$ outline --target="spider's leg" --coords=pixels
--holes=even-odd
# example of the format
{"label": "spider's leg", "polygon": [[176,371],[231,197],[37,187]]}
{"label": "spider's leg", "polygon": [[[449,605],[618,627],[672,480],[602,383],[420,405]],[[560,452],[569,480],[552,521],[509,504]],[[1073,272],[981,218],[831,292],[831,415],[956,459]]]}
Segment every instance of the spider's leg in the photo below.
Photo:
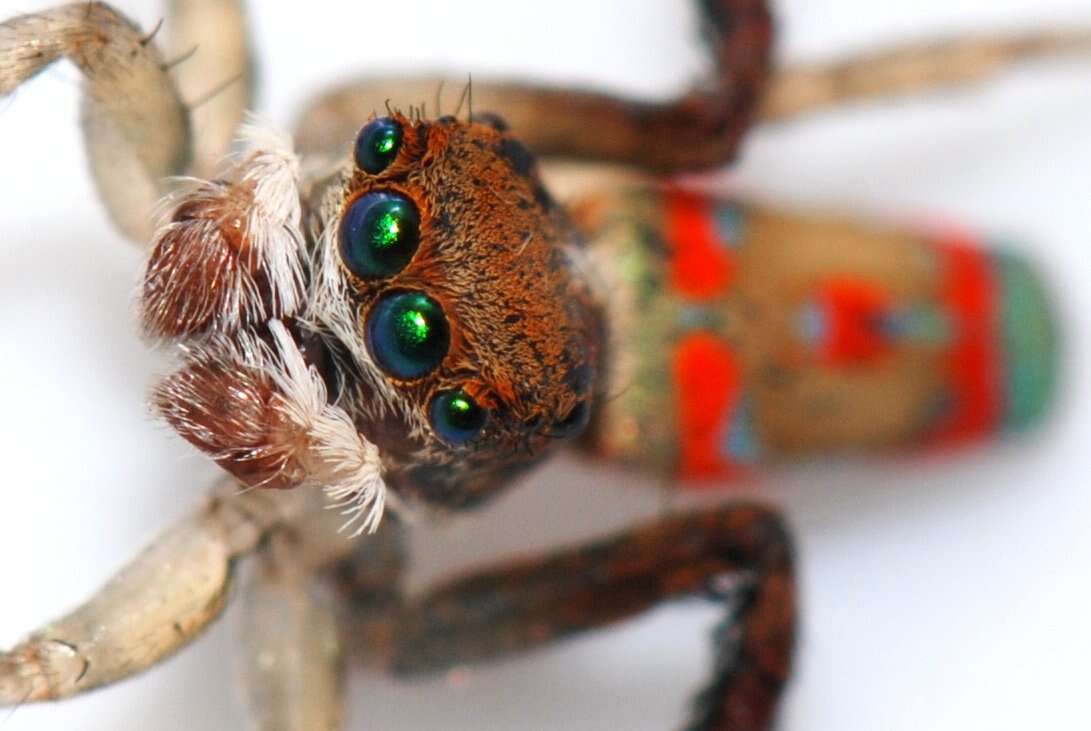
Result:
{"label": "spider's leg", "polygon": [[387,554],[388,541],[400,537],[398,524],[389,521],[359,544],[348,539],[340,529],[344,519],[334,511],[329,511],[321,494],[312,491],[310,506],[289,524],[269,537],[259,550],[256,571],[244,584],[241,601],[243,613],[244,684],[251,727],[259,731],[290,731],[294,729],[319,729],[329,731],[343,727],[343,665],[340,639],[329,596],[318,591],[321,587],[311,579],[317,571],[342,558],[347,551],[357,548],[364,565]]}
{"label": "spider's leg", "polygon": [[249,492],[241,495],[233,483],[223,485],[197,510],[166,531],[82,605],[63,618],[42,626],[10,651],[0,653],[0,706],[64,698],[127,678],[157,664],[200,634],[224,609],[236,559],[255,548],[268,532],[288,518],[299,498],[292,493]]}
{"label": "spider's leg", "polygon": [[[209,156],[223,154],[232,131],[249,97],[249,69],[238,3],[230,0],[189,2],[172,3],[175,43],[193,52],[194,34],[201,34],[201,50],[188,60],[182,51],[174,64],[157,49],[155,32],[147,33],[107,3],[79,2],[12,18],[0,24],[0,96],[11,94],[23,83],[64,57],[71,61],[84,75],[81,118],[91,169],[99,194],[117,228],[140,246],[150,242],[154,205],[168,189],[168,178],[188,172],[193,161],[205,168]],[[204,10],[219,10],[216,34],[193,19]],[[195,116],[196,132],[209,140],[194,140],[188,102],[201,109]],[[203,77],[211,63],[219,67],[220,76]]]}
{"label": "spider's leg", "polygon": [[387,631],[392,627],[391,618],[404,607],[404,576],[407,564],[406,546],[404,525],[394,520],[385,520],[375,534],[368,537],[353,554],[336,564],[330,575],[347,608],[344,638],[348,652],[354,661],[379,661],[382,646],[386,644]]}
{"label": "spider's leg", "polygon": [[242,600],[244,615],[244,677],[251,728],[261,731],[288,731],[292,729],[319,729],[331,731],[342,727],[343,705],[343,666],[337,629],[331,612],[312,593],[306,572],[292,561],[282,540],[273,540],[261,552],[258,570],[244,588]]}
{"label": "spider's leg", "polygon": [[183,98],[188,103],[193,133],[193,159],[189,172],[199,177],[209,178],[215,175],[221,159],[230,150],[246,111],[253,104],[254,74],[245,8],[242,0],[171,0],[168,4],[167,51],[169,58],[178,60],[171,71]]}
{"label": "spider's leg", "polygon": [[[257,571],[244,584],[241,601],[243,613],[244,680],[251,727],[259,731],[289,731],[295,729],[319,729],[329,731],[341,728],[343,720],[343,669],[341,639],[332,609],[334,599],[311,577],[333,565],[337,573],[352,579],[353,586],[365,594],[372,607],[396,600],[402,569],[402,524],[392,520],[384,521],[377,532],[359,541],[349,541],[342,530],[344,519],[337,511],[330,511],[321,493],[311,492],[310,504],[288,524],[269,537],[259,549]],[[353,557],[344,558],[351,549]]]}
{"label": "spider's leg", "polygon": [[1091,28],[1006,35],[969,37],[917,42],[899,47],[830,62],[790,67],[777,71],[772,78],[760,111],[761,121],[775,121],[793,118],[823,110],[837,105],[923,92],[939,88],[978,83],[1017,64],[1039,58],[1071,53],[1091,53]]}
{"label": "spider's leg", "polygon": [[[770,70],[772,22],[766,0],[698,0],[703,33],[716,70],[709,81],[677,98],[663,103],[647,103],[586,91],[517,84],[472,83],[473,110],[501,113],[513,131],[539,155],[618,162],[659,172],[718,167],[734,158],[742,135],[748,129]],[[302,153],[328,152],[328,146],[353,137],[360,125],[390,101],[394,106],[414,104],[434,97],[442,82],[438,79],[364,79],[335,88],[314,101],[305,110],[295,136]],[[462,80],[446,80],[447,89],[463,88]]]}
{"label": "spider's leg", "polygon": [[0,95],[6,95],[55,61],[67,57],[85,76],[81,117],[91,168],[100,196],[116,226],[128,237],[141,244],[149,240],[152,208],[164,191],[160,180],[184,172],[191,155],[190,127],[187,111],[162,55],[139,27],[110,6],[100,3],[75,3],[9,19],[0,25]]}
{"label": "spider's leg", "polygon": [[462,578],[381,615],[371,608],[362,611],[356,630],[368,653],[378,653],[396,674],[440,671],[461,663],[512,654],[628,618],[668,600],[702,594],[725,600],[729,613],[713,634],[715,658],[712,680],[697,699],[689,730],[755,731],[769,728],[791,664],[796,612],[791,549],[782,520],[768,508],[738,505],[664,519],[587,546],[501,566]]}

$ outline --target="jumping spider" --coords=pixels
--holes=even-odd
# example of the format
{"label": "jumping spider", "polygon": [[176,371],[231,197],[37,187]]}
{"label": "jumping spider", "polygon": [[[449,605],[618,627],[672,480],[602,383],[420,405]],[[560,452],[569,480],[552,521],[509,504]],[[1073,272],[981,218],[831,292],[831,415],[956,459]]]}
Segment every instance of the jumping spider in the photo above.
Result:
{"label": "jumping spider", "polygon": [[[431,118],[418,106],[438,83],[398,84],[386,113],[386,91],[353,87],[317,101],[296,134],[296,154],[284,138],[251,124],[243,151],[224,167],[218,163],[246,105],[246,68],[224,76],[224,58],[243,58],[244,36],[190,29],[201,53],[177,63],[154,50],[162,38],[127,27],[105,6],[81,3],[59,13],[75,31],[65,49],[92,47],[86,69],[103,86],[87,117],[89,151],[101,195],[120,229],[135,239],[154,241],[144,288],[144,324],[149,336],[185,345],[182,369],[155,392],[166,419],[247,486],[281,488],[314,481],[355,510],[353,527],[376,528],[384,495],[450,507],[466,507],[508,484],[509,473],[543,456],[560,439],[582,436],[583,448],[619,460],[701,478],[744,471],[758,441],[765,455],[982,434],[1003,418],[1031,420],[1045,395],[1017,414],[1011,392],[981,394],[970,417],[950,405],[947,353],[965,344],[953,333],[982,313],[943,311],[935,264],[995,267],[1032,294],[1037,286],[1018,261],[989,259],[949,242],[926,246],[916,237],[709,201],[676,187],[586,198],[564,211],[541,181],[530,153],[609,160],[660,172],[713,167],[728,162],[751,115],[795,115],[851,97],[888,91],[889,67],[873,63],[775,76],[760,108],[768,30],[760,3],[706,3],[723,84],[677,105],[652,110],[601,97],[545,97],[475,84],[475,117]],[[339,717],[337,667],[327,650],[333,627],[302,585],[312,570],[333,574],[354,610],[338,617],[356,632],[351,651],[394,670],[427,670],[523,648],[627,614],[679,593],[713,591],[725,571],[744,570],[749,588],[735,604],[742,647],[721,634],[718,692],[704,698],[695,728],[765,728],[787,668],[793,616],[789,553],[779,521],[768,508],[736,505],[665,520],[632,532],[629,541],[503,572],[526,585],[464,579],[425,602],[402,597],[392,579],[398,560],[383,562],[402,520],[386,520],[377,537],[353,543],[337,532],[344,518],[316,508],[316,490],[238,493],[232,485],[138,560],[150,582],[130,574],[69,620],[49,626],[45,642],[17,648],[5,658],[0,684],[12,702],[77,692],[140,670],[197,633],[219,608],[230,557],[256,550],[262,566],[251,585],[250,686],[261,728],[303,714],[299,727],[329,727]],[[794,256],[777,258],[771,230],[878,245],[890,280],[824,246],[813,255],[838,276],[818,275]],[[32,73],[55,29],[25,21],[4,25],[1,79]],[[186,168],[186,111],[164,80],[210,92],[198,112],[225,123],[192,126],[205,133]],[[163,191],[160,180],[190,170],[211,180],[173,190],[154,235],[146,213]],[[938,60],[910,86],[975,79],[981,70]],[[702,419],[715,405],[732,416],[726,447],[711,449]],[[179,4],[167,25],[182,30],[211,16],[214,2]],[[739,258],[703,248],[713,219]],[[469,591],[478,591],[495,614],[460,617]],[[149,73],[136,91],[119,89],[117,68]],[[627,280],[602,262],[632,264],[654,287]],[[1049,344],[1036,342],[1009,355],[1049,361]],[[736,349],[743,388],[725,386]],[[565,124],[596,119],[595,134]],[[46,675],[30,674],[43,660],[56,663]],[[758,270],[744,260],[747,252],[762,252]],[[205,57],[215,59],[216,82],[210,85]],[[878,393],[890,396],[882,409],[868,410]],[[666,315],[688,325],[663,329]],[[14,48],[28,49],[19,72]],[[98,55],[114,41],[123,53]]]}

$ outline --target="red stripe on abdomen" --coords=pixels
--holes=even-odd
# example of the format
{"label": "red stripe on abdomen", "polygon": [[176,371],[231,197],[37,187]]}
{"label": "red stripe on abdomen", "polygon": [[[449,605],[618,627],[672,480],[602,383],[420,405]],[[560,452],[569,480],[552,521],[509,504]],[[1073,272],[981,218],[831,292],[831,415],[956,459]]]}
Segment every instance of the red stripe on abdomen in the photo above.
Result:
{"label": "red stripe on abdomen", "polygon": [[882,288],[868,282],[845,277],[827,280],[820,286],[819,295],[826,308],[829,318],[829,331],[821,350],[826,360],[833,365],[844,367],[868,364],[891,350],[891,343],[879,329],[879,321],[888,309],[890,298]]}
{"label": "red stripe on abdomen", "polygon": [[720,242],[712,217],[711,204],[706,196],[678,189],[668,189],[664,195],[664,209],[667,243],[671,251],[669,278],[672,289],[684,297],[698,301],[714,298],[725,291],[734,278],[735,266],[727,250]]}
{"label": "red stripe on abdomen", "polygon": [[958,444],[991,434],[999,428],[1003,413],[1002,394],[1003,386],[1002,357],[998,340],[998,283],[988,253],[964,236],[952,235],[939,241],[938,249],[946,268],[944,279],[943,301],[955,326],[955,335],[948,358],[948,374],[954,398],[950,414],[935,429],[933,436],[941,444]]}
{"label": "red stripe on abdomen", "polygon": [[695,332],[685,336],[674,348],[673,376],[678,403],[677,409],[680,475],[685,478],[705,478],[723,476],[733,471],[733,465],[722,456],[720,442],[727,420],[735,409],[741,392],[741,374],[735,355],[728,346],[712,334],[705,332]]}

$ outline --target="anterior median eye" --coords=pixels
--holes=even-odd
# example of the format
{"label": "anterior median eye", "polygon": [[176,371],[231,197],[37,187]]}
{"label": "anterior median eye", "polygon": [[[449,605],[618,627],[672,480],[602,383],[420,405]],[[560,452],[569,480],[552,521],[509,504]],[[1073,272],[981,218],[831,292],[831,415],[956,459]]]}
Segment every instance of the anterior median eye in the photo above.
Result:
{"label": "anterior median eye", "polygon": [[340,246],[342,258],[348,268],[357,276],[368,279],[392,276],[405,267],[412,258],[419,244],[419,214],[411,201],[401,194],[389,192],[372,192],[364,195],[351,204],[342,221],[340,235]]}
{"label": "anterior median eye", "polygon": [[441,438],[453,445],[461,445],[476,436],[484,426],[487,419],[487,412],[469,395],[460,389],[441,393],[432,400],[429,411],[432,425]]}
{"label": "anterior median eye", "polygon": [[450,338],[449,325],[442,309],[437,302],[423,293],[402,291],[384,294],[373,307],[367,319],[366,332],[369,350],[380,367],[394,377],[405,380],[420,378],[435,369],[443,360],[448,350]]}
{"label": "anterior median eye", "polygon": [[355,160],[358,167],[370,174],[381,173],[396,157],[402,142],[403,134],[400,124],[390,117],[383,117],[374,120],[363,127],[358,135],[355,146]]}

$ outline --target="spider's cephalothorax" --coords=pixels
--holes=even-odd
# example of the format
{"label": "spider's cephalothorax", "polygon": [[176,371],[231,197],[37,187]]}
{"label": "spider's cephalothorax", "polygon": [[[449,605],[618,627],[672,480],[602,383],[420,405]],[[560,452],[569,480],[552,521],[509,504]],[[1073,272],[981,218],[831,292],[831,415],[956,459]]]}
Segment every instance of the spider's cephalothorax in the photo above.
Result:
{"label": "spider's cephalothorax", "polygon": [[476,502],[504,483],[503,478],[539,458],[560,438],[575,436],[586,423],[603,332],[576,233],[538,179],[534,157],[498,123],[463,123],[450,116],[427,123],[397,114],[372,120],[359,132],[351,165],[316,188],[312,229],[318,246],[311,316],[341,354],[343,401],[361,432],[382,451],[388,485],[428,501],[457,506]]}
{"label": "spider's cephalothorax", "polygon": [[386,483],[404,495],[449,507],[468,506],[491,494],[560,439],[577,435],[588,420],[603,327],[577,233],[538,179],[533,156],[494,118],[476,124],[447,117],[425,122],[395,113],[366,123],[340,172],[303,181],[289,142],[270,142],[264,132],[250,131],[265,151],[243,156],[223,178],[182,194],[156,241],[145,280],[143,310],[148,332],[187,344],[187,366],[160,387],[156,403],[175,429],[248,485],[291,488],[312,481],[359,507],[366,526],[377,524]]}

